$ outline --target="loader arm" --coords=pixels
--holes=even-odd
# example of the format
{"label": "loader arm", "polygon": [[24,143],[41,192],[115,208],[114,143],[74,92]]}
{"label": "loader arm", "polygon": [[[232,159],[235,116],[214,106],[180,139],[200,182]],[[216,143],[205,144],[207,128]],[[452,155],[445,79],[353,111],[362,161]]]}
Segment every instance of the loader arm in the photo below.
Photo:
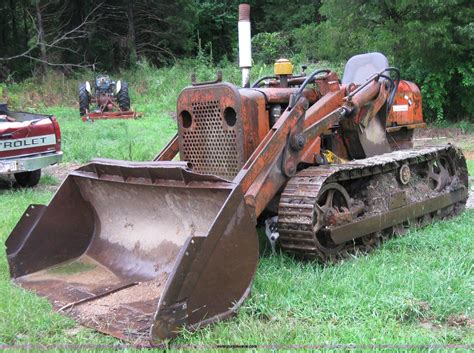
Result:
{"label": "loader arm", "polygon": [[[378,76],[374,76],[364,85],[347,94],[348,87],[339,85],[332,87],[330,91],[309,107],[309,102],[305,95],[301,94],[294,104],[289,106],[278,120],[272,127],[236,176],[234,182],[240,184],[247,206],[253,210],[252,214],[254,222],[289,178],[295,174],[298,164],[302,162],[314,165],[314,155],[319,152],[320,139],[319,135],[338,122],[344,117],[351,121],[354,126],[359,123],[361,108],[370,103],[370,109],[363,111],[364,122],[372,120],[388,98],[388,93]],[[170,161],[179,153],[179,137],[177,133],[159,154],[153,159],[157,161]],[[332,73],[327,70],[319,70],[327,74],[318,79],[333,78]],[[300,92],[305,92],[303,87]]]}
{"label": "loader arm", "polygon": [[173,160],[178,153],[179,151],[179,136],[180,135],[176,134],[174,136],[162,150],[159,154],[154,157],[153,161],[169,161]]}
{"label": "loader arm", "polygon": [[245,196],[246,203],[253,211],[253,217],[255,221],[290,177],[296,174],[298,164],[310,160],[314,163],[315,146],[313,142],[326,130],[343,119],[350,120],[357,116],[362,107],[373,101],[377,101],[376,108],[371,110],[369,120],[373,118],[387,98],[388,94],[378,77],[374,77],[367,85],[352,95],[346,96],[347,86],[341,86],[324,96],[308,109],[308,102],[304,97],[299,98],[293,106],[289,106],[269,132],[260,146],[252,155],[234,180],[240,183]]}

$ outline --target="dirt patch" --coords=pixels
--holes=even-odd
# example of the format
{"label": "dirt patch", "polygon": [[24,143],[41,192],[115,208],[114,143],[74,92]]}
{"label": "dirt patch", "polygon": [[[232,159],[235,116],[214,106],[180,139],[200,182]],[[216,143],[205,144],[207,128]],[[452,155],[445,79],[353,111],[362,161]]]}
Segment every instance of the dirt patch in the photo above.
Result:
{"label": "dirt patch", "polygon": [[[99,293],[108,288],[120,285],[121,279],[104,266],[86,255],[79,259],[71,262],[39,271],[23,277],[22,283],[29,287],[36,288],[40,293],[44,288],[46,296],[54,297],[56,303],[61,306],[66,304],[83,298],[85,293]],[[80,294],[78,298],[66,298],[66,299],[58,297],[56,292],[49,287],[45,285],[47,283],[55,283],[63,292],[58,294],[64,294],[70,291],[73,292],[77,289]]]}
{"label": "dirt patch", "polygon": [[474,207],[474,190],[471,189],[466,205],[466,208],[471,209],[473,209]]}
{"label": "dirt patch", "polygon": [[168,274],[162,274],[154,280],[143,282],[108,295],[104,297],[77,305],[68,315],[71,315],[85,325],[132,342],[137,341],[147,341],[153,320],[153,316],[157,309],[158,303],[164,289]]}
{"label": "dirt patch", "polygon": [[55,192],[60,185],[70,172],[80,167],[82,164],[72,163],[61,163],[56,165],[50,166],[43,168],[42,172],[43,176],[47,176],[52,177],[48,180],[47,185],[44,181],[34,188],[37,190],[42,191],[46,191]]}
{"label": "dirt patch", "polygon": [[420,326],[427,330],[434,331],[440,330],[443,326],[441,324],[437,323],[430,319],[424,319],[420,320]]}
{"label": "dirt patch", "polygon": [[71,316],[84,325],[131,342],[147,342],[149,337],[150,328],[153,323],[153,318],[157,308],[159,300],[163,292],[166,281],[168,277],[168,273],[163,273],[153,280],[139,283],[99,298],[76,305],[64,312],[69,316]]}
{"label": "dirt patch", "polygon": [[466,315],[453,315],[448,318],[447,322],[448,326],[453,327],[460,327],[473,328],[474,326],[474,319],[473,319]]}
{"label": "dirt patch", "polygon": [[[364,211],[367,215],[377,214],[387,212],[393,208],[392,205],[397,204],[397,198],[406,199],[407,204],[411,204],[423,201],[429,198],[435,197],[439,194],[428,186],[423,178],[414,173],[413,173],[409,182],[404,189],[399,187],[396,174],[394,173],[387,174],[382,174],[374,176],[370,181],[366,189],[361,191],[361,195],[359,197],[366,200],[366,207]],[[405,201],[399,201],[403,203]]]}
{"label": "dirt patch", "polygon": [[464,155],[467,160],[474,160],[474,151],[464,149],[463,152]]}
{"label": "dirt patch", "polygon": [[73,163],[61,163],[51,166],[49,166],[43,169],[44,174],[51,176],[57,179],[60,184],[66,177],[70,172],[80,167],[83,164]]}
{"label": "dirt patch", "polygon": [[461,128],[441,128],[427,127],[425,128],[419,129],[415,129],[414,133],[414,137],[415,139],[426,138],[438,138],[442,137],[451,138],[457,137],[461,135],[464,135]]}
{"label": "dirt patch", "polygon": [[419,321],[420,326],[428,330],[435,331],[440,330],[444,328],[457,328],[472,329],[474,326],[474,319],[466,315],[451,315],[445,322],[441,322],[437,321],[435,317],[425,318]]}
{"label": "dirt patch", "polygon": [[[33,188],[34,190],[41,191],[47,191],[54,192],[60,185],[70,172],[80,167],[83,164],[73,163],[61,163],[56,165],[46,167],[42,169],[42,177],[39,184]],[[16,182],[13,175],[0,175],[0,191],[17,187]]]}
{"label": "dirt patch", "polygon": [[104,266],[87,256],[83,256],[80,260],[76,260],[72,262],[45,270],[46,278],[56,278],[60,280],[66,280],[70,283],[76,283],[84,285],[90,290],[94,289],[94,287],[102,287],[105,285],[111,285],[119,282],[120,280],[116,275]]}
{"label": "dirt patch", "polygon": [[167,111],[166,114],[168,116],[174,121],[176,122],[177,120],[177,115],[175,111]]}
{"label": "dirt patch", "polygon": [[101,298],[83,304],[77,307],[81,317],[85,319],[89,319],[98,316],[106,315],[110,314],[121,305],[124,305],[136,303],[145,303],[150,302],[154,303],[153,309],[156,309],[157,304],[163,290],[168,274],[164,273],[154,280],[140,283],[131,287],[121,290]]}
{"label": "dirt patch", "polygon": [[414,133],[414,145],[417,147],[424,146],[443,145],[448,143],[452,143],[461,148],[467,159],[474,159],[474,134],[464,134],[460,128],[426,128],[424,129],[416,129]]}

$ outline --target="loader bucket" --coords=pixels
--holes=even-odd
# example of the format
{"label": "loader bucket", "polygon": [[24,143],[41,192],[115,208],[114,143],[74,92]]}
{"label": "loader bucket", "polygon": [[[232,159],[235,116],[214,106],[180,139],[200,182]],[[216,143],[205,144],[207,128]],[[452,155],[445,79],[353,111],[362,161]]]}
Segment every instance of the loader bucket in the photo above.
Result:
{"label": "loader bucket", "polygon": [[213,176],[194,174],[184,162],[150,162],[136,163],[99,159],[70,173],[56,193],[48,206],[30,205],[7,240],[7,253],[11,276],[18,285],[48,299],[55,310],[72,317],[82,324],[122,339],[141,344],[175,336],[183,326],[191,330],[231,315],[248,295],[258,260],[258,242],[256,230],[238,185]]}

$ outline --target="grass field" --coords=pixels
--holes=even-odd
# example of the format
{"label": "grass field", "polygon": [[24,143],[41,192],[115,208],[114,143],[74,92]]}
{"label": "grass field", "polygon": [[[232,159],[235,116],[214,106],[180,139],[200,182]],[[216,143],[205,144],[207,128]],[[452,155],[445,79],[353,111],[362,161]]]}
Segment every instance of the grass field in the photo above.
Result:
{"label": "grass field", "polygon": [[[191,344],[474,344],[474,282],[473,278],[474,250],[474,211],[470,210],[455,219],[437,223],[420,230],[413,230],[405,237],[392,240],[371,254],[347,260],[339,264],[325,267],[314,263],[300,262],[281,254],[263,253],[254,283],[251,297],[243,305],[235,318],[205,328],[194,333],[185,332],[174,343]],[[57,115],[62,129],[65,162],[85,162],[94,157],[141,160],[150,160],[176,131],[174,117],[175,97],[188,82],[191,71],[196,70],[202,79],[212,78],[212,68],[201,65],[197,68],[176,66],[170,70],[155,70],[145,65],[138,72],[124,74],[135,88],[132,97],[136,110],[146,113],[143,118],[133,121],[101,121],[91,124],[80,121],[76,106],[71,102],[77,81],[67,80],[61,83],[50,83],[50,91],[63,94],[60,100],[49,106],[30,98],[29,88],[20,85],[10,88],[10,93],[16,101],[30,102],[30,106],[18,104],[23,109],[37,109]],[[43,344],[120,344],[118,340],[78,326],[71,320],[53,312],[47,301],[11,285],[4,251],[0,251],[0,345]],[[57,185],[60,181],[48,175],[37,188],[30,190],[0,188],[0,239],[2,244],[28,205],[32,203],[47,203],[53,192],[43,186]],[[224,76],[235,82],[239,80],[238,71],[230,67],[224,70]],[[474,161],[468,161],[470,173],[474,175]],[[261,74],[267,73],[271,68],[259,67]]]}

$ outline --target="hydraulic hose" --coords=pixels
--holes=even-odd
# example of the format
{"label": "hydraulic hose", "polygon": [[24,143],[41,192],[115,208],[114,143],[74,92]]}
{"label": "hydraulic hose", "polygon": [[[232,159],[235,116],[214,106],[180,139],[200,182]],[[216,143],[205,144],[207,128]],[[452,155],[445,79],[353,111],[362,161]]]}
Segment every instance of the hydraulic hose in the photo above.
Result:
{"label": "hydraulic hose", "polygon": [[321,73],[325,73],[327,74],[331,72],[330,70],[326,69],[319,69],[310,74],[301,85],[296,93],[293,95],[289,105],[291,107],[295,106],[294,105],[299,99],[302,95],[305,88],[317,75]]}

